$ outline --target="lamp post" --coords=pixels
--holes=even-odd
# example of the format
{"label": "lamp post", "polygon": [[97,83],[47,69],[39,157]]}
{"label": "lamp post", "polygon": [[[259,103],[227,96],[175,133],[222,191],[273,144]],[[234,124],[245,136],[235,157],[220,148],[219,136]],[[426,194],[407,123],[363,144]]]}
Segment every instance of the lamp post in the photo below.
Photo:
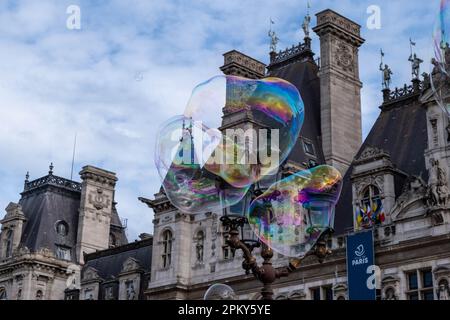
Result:
{"label": "lamp post", "polygon": [[[228,235],[227,244],[234,250],[242,250],[244,259],[242,265],[247,275],[251,272],[263,285],[261,292],[263,300],[273,300],[273,293],[272,284],[278,279],[287,276],[299,268],[303,259],[308,256],[313,255],[317,257],[320,263],[331,253],[331,249],[327,248],[326,241],[327,237],[333,232],[334,216],[334,204],[330,195],[322,193],[311,194],[311,200],[303,206],[308,210],[308,226],[310,229],[319,228],[323,231],[318,239],[308,252],[301,258],[292,258],[287,267],[276,268],[272,265],[273,251],[268,245],[258,240],[244,239],[244,228],[248,223],[248,219],[244,216],[232,214],[227,214],[227,209],[224,209],[224,214],[220,219],[223,226]],[[254,249],[261,246],[261,257],[264,259],[262,265],[258,265],[256,257],[253,254]],[[258,189],[251,192],[253,196],[259,196],[262,192]],[[248,205],[248,199],[244,199],[244,213]]]}

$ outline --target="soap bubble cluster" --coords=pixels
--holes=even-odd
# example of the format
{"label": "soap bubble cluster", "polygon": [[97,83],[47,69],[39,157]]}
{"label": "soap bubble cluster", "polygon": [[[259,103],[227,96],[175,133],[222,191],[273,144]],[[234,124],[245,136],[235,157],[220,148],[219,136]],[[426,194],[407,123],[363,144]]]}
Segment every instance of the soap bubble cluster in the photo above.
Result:
{"label": "soap bubble cluster", "polygon": [[197,86],[193,91],[183,115],[174,117],[163,124],[156,139],[155,162],[165,192],[172,204],[183,212],[193,214],[218,210],[236,204],[244,197],[251,185],[276,172],[280,164],[286,160],[297,140],[304,118],[304,104],[296,87],[284,80],[276,78],[268,78],[261,80],[254,80],[233,76],[217,76]]}
{"label": "soap bubble cluster", "polygon": [[332,167],[324,165],[307,170],[301,171],[275,183],[262,194],[253,201],[247,213],[248,222],[259,239],[275,251],[286,256],[301,258],[312,248],[323,233],[334,227],[334,207],[339,198],[342,186],[342,178],[340,173]]}

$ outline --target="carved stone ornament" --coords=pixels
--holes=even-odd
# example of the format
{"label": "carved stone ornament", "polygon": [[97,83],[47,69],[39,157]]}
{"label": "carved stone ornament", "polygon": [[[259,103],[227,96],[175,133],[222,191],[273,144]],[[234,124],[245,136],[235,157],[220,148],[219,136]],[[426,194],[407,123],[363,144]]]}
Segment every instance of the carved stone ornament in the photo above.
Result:
{"label": "carved stone ornament", "polygon": [[356,160],[357,163],[364,162],[371,160],[375,158],[385,157],[390,158],[389,154],[383,150],[378,148],[369,146],[370,147],[366,147],[359,157]]}
{"label": "carved stone ornament", "polygon": [[349,46],[342,42],[338,42],[335,56],[336,64],[341,67],[346,71],[354,72],[353,71],[354,60],[353,55],[351,49]]}
{"label": "carved stone ornament", "polygon": [[89,203],[93,205],[95,209],[100,210],[105,209],[103,208],[108,208],[110,203],[109,196],[108,196],[104,194],[102,189],[98,188],[97,188],[96,192],[92,192],[88,195],[88,199]]}
{"label": "carved stone ornament", "polygon": [[122,272],[127,272],[134,271],[140,269],[140,265],[138,261],[136,259],[129,257],[124,263],[122,267]]}

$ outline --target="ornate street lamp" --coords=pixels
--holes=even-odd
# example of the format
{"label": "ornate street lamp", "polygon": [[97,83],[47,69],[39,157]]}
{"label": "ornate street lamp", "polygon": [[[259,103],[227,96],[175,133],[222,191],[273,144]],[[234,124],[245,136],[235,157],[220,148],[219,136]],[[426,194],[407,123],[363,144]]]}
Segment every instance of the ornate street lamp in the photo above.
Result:
{"label": "ornate street lamp", "polygon": [[[320,263],[332,252],[327,246],[327,238],[333,233],[336,195],[336,188],[341,188],[340,184],[336,184],[331,189],[326,192],[308,192],[308,201],[302,205],[307,211],[307,229],[309,234],[313,234],[317,232],[320,234],[309,250],[300,258],[291,258],[288,266],[279,268],[276,268],[272,265],[273,251],[267,244],[259,240],[244,238],[244,231],[249,222],[245,216],[234,213],[228,208],[224,209],[224,213],[220,220],[225,230],[228,234],[227,243],[233,250],[242,250],[244,259],[242,266],[247,275],[251,272],[263,285],[261,292],[263,300],[273,300],[273,292],[272,285],[276,279],[287,276],[291,273],[299,268],[301,263],[306,256],[315,255]],[[261,190],[257,184],[256,187],[249,190],[248,194],[242,201],[240,208],[245,212],[253,199],[262,194]],[[264,259],[262,265],[258,265],[256,257],[253,254],[254,249],[261,247],[261,257]],[[266,210],[271,210],[271,205],[267,204]]]}

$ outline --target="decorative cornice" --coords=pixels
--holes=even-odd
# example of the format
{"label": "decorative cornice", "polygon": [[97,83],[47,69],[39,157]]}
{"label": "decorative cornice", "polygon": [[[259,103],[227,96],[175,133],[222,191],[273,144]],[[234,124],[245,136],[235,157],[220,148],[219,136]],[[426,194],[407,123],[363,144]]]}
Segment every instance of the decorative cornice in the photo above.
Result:
{"label": "decorative cornice", "polygon": [[88,180],[89,180],[100,183],[103,185],[107,185],[111,187],[115,187],[115,185],[118,180],[115,173],[91,166],[85,166],[80,173],[79,172],[81,178],[83,181]]}
{"label": "decorative cornice", "polygon": [[263,63],[240,52],[235,50],[233,50],[224,54],[224,65],[220,69],[224,74],[229,75],[241,76],[253,79],[257,79],[262,78],[265,76],[266,65]]}
{"label": "decorative cornice", "polygon": [[312,30],[320,37],[321,37],[327,34],[333,34],[341,38],[358,47],[362,45],[365,41],[361,36],[360,31],[362,27],[358,24],[344,17],[333,11],[329,9],[316,14],[317,20],[317,26]]}
{"label": "decorative cornice", "polygon": [[48,186],[52,186],[64,189],[70,191],[74,192],[81,193],[81,184],[77,182],[66,179],[61,177],[55,176],[52,173],[46,176],[35,180],[30,182],[26,182],[24,186],[24,190],[21,194],[25,194],[34,190]]}

